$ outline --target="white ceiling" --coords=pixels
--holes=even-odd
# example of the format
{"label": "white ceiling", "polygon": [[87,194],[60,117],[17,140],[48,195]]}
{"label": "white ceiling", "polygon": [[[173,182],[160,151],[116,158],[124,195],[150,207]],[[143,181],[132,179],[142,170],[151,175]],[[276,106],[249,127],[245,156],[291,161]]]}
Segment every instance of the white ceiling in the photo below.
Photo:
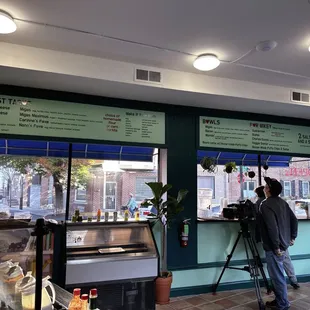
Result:
{"label": "white ceiling", "polygon": [[[298,89],[310,90],[310,54],[308,50],[310,43],[310,5],[308,0],[170,0],[87,0],[30,0],[1,0],[0,9],[8,12],[17,20],[18,30],[13,34],[0,36],[0,41],[16,44],[116,60],[143,65],[226,78]],[[233,61],[252,49],[258,42],[269,39],[278,41],[277,48],[269,52],[254,52],[236,64],[223,64],[213,72],[201,73],[193,68],[192,63],[196,56],[202,53],[214,53],[223,61]],[[291,74],[290,75],[244,67],[243,64]],[[18,19],[57,26],[58,28],[19,21]],[[74,29],[80,31],[65,30],[60,27]],[[96,36],[88,33],[98,34],[103,36]]]}

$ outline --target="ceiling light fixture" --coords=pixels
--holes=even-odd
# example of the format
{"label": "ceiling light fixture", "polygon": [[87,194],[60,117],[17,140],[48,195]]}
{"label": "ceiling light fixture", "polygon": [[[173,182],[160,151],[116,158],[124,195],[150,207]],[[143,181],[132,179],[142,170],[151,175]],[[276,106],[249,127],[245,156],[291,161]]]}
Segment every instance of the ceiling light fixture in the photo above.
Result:
{"label": "ceiling light fixture", "polygon": [[0,11],[0,34],[9,34],[15,32],[17,28],[16,24],[11,16],[5,12]]}
{"label": "ceiling light fixture", "polygon": [[193,65],[195,68],[201,71],[210,71],[216,68],[220,65],[220,61],[216,55],[210,54],[205,54],[198,56],[194,62]]}

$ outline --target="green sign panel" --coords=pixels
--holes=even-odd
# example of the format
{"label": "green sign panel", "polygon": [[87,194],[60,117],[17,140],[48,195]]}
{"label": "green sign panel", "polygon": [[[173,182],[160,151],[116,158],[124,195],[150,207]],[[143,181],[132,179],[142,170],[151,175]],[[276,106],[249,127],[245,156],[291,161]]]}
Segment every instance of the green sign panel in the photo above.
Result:
{"label": "green sign panel", "polygon": [[289,125],[274,123],[229,119],[200,116],[200,147],[218,148],[229,149],[257,151],[305,154],[310,154],[310,128],[306,127]]}
{"label": "green sign panel", "polygon": [[30,99],[6,96],[0,96],[0,130],[1,134],[27,135],[83,139],[87,139],[142,143],[165,144],[165,114],[160,112],[154,112],[102,106],[88,105],[76,103],[54,101],[38,99]]}

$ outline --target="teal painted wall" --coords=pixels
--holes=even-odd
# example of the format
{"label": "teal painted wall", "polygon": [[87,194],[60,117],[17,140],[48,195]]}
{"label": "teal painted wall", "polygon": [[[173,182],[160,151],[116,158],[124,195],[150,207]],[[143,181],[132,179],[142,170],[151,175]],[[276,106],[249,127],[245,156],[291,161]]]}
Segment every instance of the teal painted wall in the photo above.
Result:
{"label": "teal painted wall", "polygon": [[[202,286],[214,284],[217,280],[223,267],[215,267],[215,265],[223,265],[227,256],[230,252],[235,241],[240,227],[238,223],[215,223],[204,223],[198,224],[198,229],[197,233],[198,241],[198,264],[196,269],[173,271],[173,288],[179,288],[193,286]],[[310,273],[310,244],[309,240],[310,232],[310,221],[299,221],[299,235],[294,246],[289,249],[297,275],[306,275]],[[222,279],[221,283],[229,283],[250,280],[249,273],[237,270],[226,270]],[[239,242],[231,261],[232,265],[238,261],[246,259],[243,242]],[[264,257],[264,252],[260,244],[258,247],[262,259]],[[304,257],[309,257],[306,259],[299,259]],[[240,268],[245,265],[239,265]]]}

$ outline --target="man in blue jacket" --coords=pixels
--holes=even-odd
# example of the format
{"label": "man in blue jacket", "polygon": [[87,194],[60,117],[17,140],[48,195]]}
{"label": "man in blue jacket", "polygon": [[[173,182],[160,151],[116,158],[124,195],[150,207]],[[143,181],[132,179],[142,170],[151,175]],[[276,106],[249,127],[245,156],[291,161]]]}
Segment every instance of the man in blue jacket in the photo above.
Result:
{"label": "man in blue jacket", "polygon": [[287,294],[287,286],[285,277],[283,264],[286,256],[286,252],[288,248],[294,241],[297,236],[298,228],[298,220],[286,201],[280,198],[279,196],[282,191],[282,186],[280,182],[275,179],[264,177],[266,184],[264,190],[266,198],[261,204],[260,210],[261,224],[261,236],[264,250],[265,250],[267,266],[268,272],[273,285],[275,296],[275,300],[271,302],[266,302],[266,308],[272,309],[285,310],[289,309],[290,305]]}

